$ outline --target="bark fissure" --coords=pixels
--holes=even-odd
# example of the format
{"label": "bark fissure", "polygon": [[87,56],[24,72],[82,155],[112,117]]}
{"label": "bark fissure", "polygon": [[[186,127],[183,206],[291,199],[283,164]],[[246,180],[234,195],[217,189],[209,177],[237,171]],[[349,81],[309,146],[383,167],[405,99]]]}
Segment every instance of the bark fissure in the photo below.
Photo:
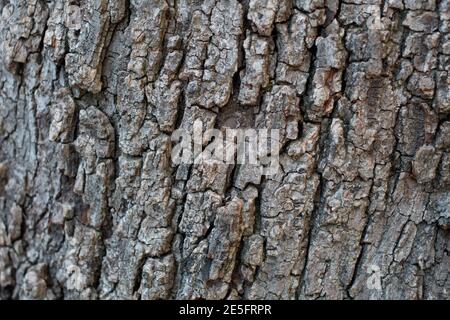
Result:
{"label": "bark fissure", "polygon": [[[450,2],[446,0],[371,0],[349,1],[304,0],[148,0],[108,0],[80,2],[28,0],[0,0],[0,299],[448,299],[450,290],[450,159],[449,40]],[[174,163],[172,134],[181,128],[189,136],[197,119],[202,123],[201,131],[234,129],[279,130],[279,173],[267,176],[250,164],[229,164],[209,162],[181,164]],[[203,139],[200,152],[210,149],[216,139]]]}

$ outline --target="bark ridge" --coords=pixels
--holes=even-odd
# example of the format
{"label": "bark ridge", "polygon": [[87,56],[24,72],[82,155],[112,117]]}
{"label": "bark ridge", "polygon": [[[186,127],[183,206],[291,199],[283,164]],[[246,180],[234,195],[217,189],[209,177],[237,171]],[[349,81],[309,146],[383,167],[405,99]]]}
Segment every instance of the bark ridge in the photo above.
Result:
{"label": "bark ridge", "polygon": [[[0,299],[450,299],[450,153],[449,40],[450,0],[47,0],[0,0]],[[250,166],[209,163],[176,166],[171,162],[172,134],[178,128],[191,130],[195,120],[202,120],[203,130],[233,128],[279,129],[282,146],[280,156],[281,170],[278,175],[264,176]]]}

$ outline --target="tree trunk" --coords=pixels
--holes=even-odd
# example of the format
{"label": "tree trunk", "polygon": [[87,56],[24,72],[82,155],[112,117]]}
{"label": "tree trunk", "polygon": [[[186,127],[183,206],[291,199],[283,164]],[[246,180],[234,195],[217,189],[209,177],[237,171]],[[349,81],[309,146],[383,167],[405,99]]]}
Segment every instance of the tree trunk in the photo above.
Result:
{"label": "tree trunk", "polygon": [[[0,246],[0,299],[448,299],[450,291],[450,199],[449,0],[101,0],[0,0]],[[191,134],[195,119],[203,122],[202,129],[278,129],[280,137],[279,172],[267,176],[247,164],[187,163],[177,165],[173,160],[173,132],[180,128]]]}

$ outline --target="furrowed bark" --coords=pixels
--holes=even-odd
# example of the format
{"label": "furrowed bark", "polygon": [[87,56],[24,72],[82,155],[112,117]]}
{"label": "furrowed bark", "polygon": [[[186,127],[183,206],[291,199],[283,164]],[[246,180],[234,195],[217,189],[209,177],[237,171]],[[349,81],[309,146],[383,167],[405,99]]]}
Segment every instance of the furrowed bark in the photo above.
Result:
{"label": "furrowed bark", "polygon": [[[450,0],[95,0],[0,0],[0,299],[450,299],[450,151],[449,42]],[[201,120],[206,129],[280,129],[280,172],[266,177],[247,165],[204,163],[175,165],[171,159],[173,131],[182,128],[192,133],[194,120]]]}

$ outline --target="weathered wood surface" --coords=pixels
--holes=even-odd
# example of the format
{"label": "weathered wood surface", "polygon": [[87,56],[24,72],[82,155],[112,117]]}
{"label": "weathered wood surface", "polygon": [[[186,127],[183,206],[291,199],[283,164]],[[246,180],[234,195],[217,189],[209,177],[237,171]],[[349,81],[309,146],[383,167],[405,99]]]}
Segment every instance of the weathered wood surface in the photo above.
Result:
{"label": "weathered wood surface", "polygon": [[[0,0],[0,299],[24,299],[226,299],[448,299],[450,290],[450,167],[449,40],[450,0],[79,0]],[[189,127],[199,118],[212,128],[279,128],[282,134],[281,172],[275,176],[257,176],[246,166],[171,165],[171,133],[178,127]]]}

